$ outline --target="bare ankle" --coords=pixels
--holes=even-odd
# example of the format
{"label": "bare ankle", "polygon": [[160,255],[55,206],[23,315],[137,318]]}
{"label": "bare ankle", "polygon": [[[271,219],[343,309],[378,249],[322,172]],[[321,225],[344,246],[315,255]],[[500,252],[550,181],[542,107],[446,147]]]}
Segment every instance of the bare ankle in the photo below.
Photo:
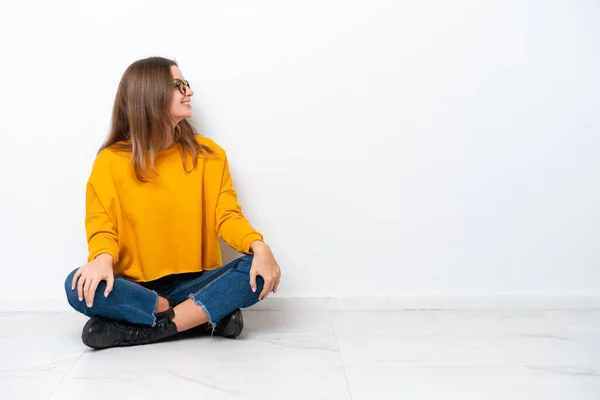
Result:
{"label": "bare ankle", "polygon": [[156,312],[160,312],[165,311],[169,309],[169,304],[167,299],[159,296],[156,308]]}
{"label": "bare ankle", "polygon": [[191,298],[174,307],[175,316],[173,321],[176,325],[179,332],[187,330],[209,321],[209,319],[202,307],[195,303]]}

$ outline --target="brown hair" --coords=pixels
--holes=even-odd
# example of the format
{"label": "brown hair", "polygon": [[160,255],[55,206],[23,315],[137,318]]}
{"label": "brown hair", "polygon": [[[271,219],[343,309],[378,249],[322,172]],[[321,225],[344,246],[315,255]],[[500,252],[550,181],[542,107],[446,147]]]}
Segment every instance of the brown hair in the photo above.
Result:
{"label": "brown hair", "polygon": [[[156,153],[161,150],[169,137],[167,131],[173,124],[170,112],[170,103],[174,92],[173,79],[170,69],[172,65],[178,66],[176,61],[160,57],[152,57],[136,61],[127,68],[120,80],[113,107],[110,131],[107,138],[99,150],[98,155],[103,149],[109,148],[119,151],[131,152],[131,163],[134,167],[135,176],[142,182],[147,182],[149,169],[158,175],[154,165]],[[175,144],[179,143],[182,147],[182,160],[185,169],[185,157],[188,151],[192,157],[194,169],[197,165],[198,156],[216,153],[207,146],[201,144],[196,140],[197,130],[184,118],[174,127],[172,132]]]}

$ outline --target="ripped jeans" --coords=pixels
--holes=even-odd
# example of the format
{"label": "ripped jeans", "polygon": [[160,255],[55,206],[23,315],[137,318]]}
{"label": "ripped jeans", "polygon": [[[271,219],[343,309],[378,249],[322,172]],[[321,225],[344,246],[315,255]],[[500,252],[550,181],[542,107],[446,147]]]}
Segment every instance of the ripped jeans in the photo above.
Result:
{"label": "ripped jeans", "polygon": [[214,327],[222,318],[237,309],[249,307],[258,302],[258,297],[264,286],[264,279],[260,276],[256,277],[256,292],[252,292],[250,285],[250,269],[254,255],[244,255],[228,264],[209,271],[169,275],[153,281],[145,282],[136,282],[127,278],[115,276],[113,289],[107,298],[103,297],[107,281],[100,281],[95,294],[92,307],[88,308],[84,299],[79,302],[77,286],[71,290],[73,276],[78,269],[73,270],[65,279],[65,289],[68,302],[77,311],[91,317],[96,316],[154,326],[156,322],[155,312],[159,296],[174,300],[178,304],[191,297],[208,315],[210,325]]}

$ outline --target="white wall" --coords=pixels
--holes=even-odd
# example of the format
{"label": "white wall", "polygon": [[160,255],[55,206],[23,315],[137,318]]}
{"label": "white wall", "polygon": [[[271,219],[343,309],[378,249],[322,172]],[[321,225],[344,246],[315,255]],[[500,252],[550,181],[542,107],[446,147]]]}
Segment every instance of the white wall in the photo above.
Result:
{"label": "white wall", "polygon": [[64,303],[63,280],[67,273],[85,262],[84,189],[95,153],[106,135],[117,84],[126,67],[136,59],[157,55],[176,59],[194,89],[194,122],[228,151],[234,180],[246,216],[265,236],[283,269],[279,297],[459,296],[600,295],[600,77],[600,5],[595,1],[341,1],[106,1],[102,2],[5,0],[0,3],[1,95],[0,99],[1,251],[0,308],[17,309],[19,304]]}

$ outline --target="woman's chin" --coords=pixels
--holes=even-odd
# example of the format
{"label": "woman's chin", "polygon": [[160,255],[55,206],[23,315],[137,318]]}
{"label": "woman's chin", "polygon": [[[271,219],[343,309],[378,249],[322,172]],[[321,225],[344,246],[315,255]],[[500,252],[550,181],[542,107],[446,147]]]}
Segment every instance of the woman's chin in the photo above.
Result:
{"label": "woman's chin", "polygon": [[193,117],[191,112],[184,115],[178,115],[175,119],[177,122],[178,123],[185,119]]}

